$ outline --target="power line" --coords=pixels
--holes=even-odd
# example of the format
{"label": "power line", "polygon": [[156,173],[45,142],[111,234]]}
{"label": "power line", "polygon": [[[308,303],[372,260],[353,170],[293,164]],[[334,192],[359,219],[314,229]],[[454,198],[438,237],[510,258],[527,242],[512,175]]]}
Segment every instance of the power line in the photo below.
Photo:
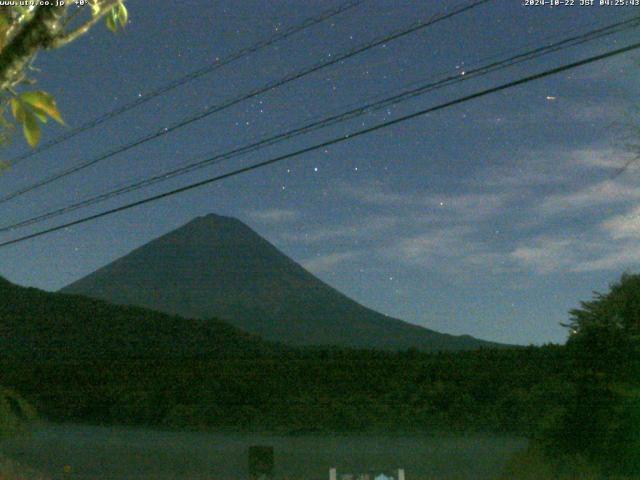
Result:
{"label": "power line", "polygon": [[628,46],[565,65],[509,82],[468,95],[391,120],[308,147],[261,162],[203,180],[169,191],[98,213],[14,239],[0,243],[0,248],[21,242],[80,224],[165,198],[206,185],[271,165],[292,158],[350,140],[427,114],[457,105],[481,97],[566,71],[635,50],[640,48],[640,41]]}
{"label": "power line", "polygon": [[417,22],[412,26],[369,42],[354,49],[308,68],[288,75],[281,79],[221,104],[212,106],[199,113],[186,118],[168,127],[162,128],[155,132],[112,150],[95,158],[65,170],[6,195],[0,198],[1,204],[60,179],[94,165],[102,161],[172,132],[211,115],[231,107],[246,100],[260,95],[325,68],[343,61],[376,47],[390,42],[468,11],[492,0],[476,0],[445,14],[439,14],[426,21]]}
{"label": "power line", "polygon": [[385,108],[437,89],[481,76],[577,45],[636,27],[640,24],[640,17],[636,16],[628,19],[536,48],[488,64],[451,75],[437,81],[420,85],[404,92],[333,115],[273,136],[268,137],[247,145],[152,176],[82,200],[72,204],[43,213],[21,221],[0,227],[0,232],[5,232],[37,223],[86,207],[97,204],[123,194],[132,192],[151,185],[251,152],[334,124],[355,118],[369,112]]}
{"label": "power line", "polygon": [[28,158],[36,155],[52,147],[64,142],[113,118],[123,114],[159,96],[167,93],[196,79],[211,73],[244,57],[268,47],[300,32],[354,8],[361,4],[366,0],[355,0],[323,12],[317,16],[308,18],[298,24],[270,37],[238,51],[214,63],[188,73],[149,92],[115,109],[101,115],[43,144],[39,148],[28,151],[8,161],[9,165],[15,165]]}

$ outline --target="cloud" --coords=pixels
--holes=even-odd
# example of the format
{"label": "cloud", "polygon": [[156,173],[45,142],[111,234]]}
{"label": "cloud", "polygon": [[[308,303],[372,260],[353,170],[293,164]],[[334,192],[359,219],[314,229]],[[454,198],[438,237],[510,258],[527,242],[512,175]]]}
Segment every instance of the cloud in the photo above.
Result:
{"label": "cloud", "polygon": [[608,270],[624,270],[640,264],[640,234],[633,241],[617,242],[601,232],[590,231],[580,236],[540,235],[522,240],[510,250],[502,249],[479,240],[473,228],[455,227],[439,229],[399,240],[396,244],[385,247],[382,251],[390,260],[402,262],[407,265],[429,268],[448,275],[462,276],[481,272],[489,274],[511,273],[525,269],[541,275],[572,272],[588,272]]}
{"label": "cloud", "polygon": [[415,206],[415,200],[406,194],[397,193],[385,191],[383,186],[378,183],[370,183],[364,186],[350,185],[342,185],[339,190],[344,195],[363,203],[368,204],[386,206],[396,205]]}
{"label": "cloud", "polygon": [[255,221],[263,223],[270,223],[268,224],[291,222],[297,220],[300,216],[297,211],[289,209],[268,209],[249,212],[249,216]]}
{"label": "cloud", "polygon": [[575,271],[587,271],[621,269],[625,269],[640,263],[640,207],[636,206],[621,214],[615,215],[603,221],[599,226],[601,233],[604,237],[602,241],[603,246],[599,256],[579,264],[575,267]]}
{"label": "cloud", "polygon": [[569,148],[565,146],[551,145],[544,148],[534,149],[523,152],[507,152],[508,157],[493,160],[481,173],[465,181],[473,189],[489,188],[493,193],[499,192],[504,195],[519,196],[526,193],[536,195],[538,199],[541,187],[552,192],[562,189],[562,194],[583,189],[585,184],[590,185],[602,182],[605,175],[615,173],[635,157],[633,153],[620,149],[599,145],[582,148]]}
{"label": "cloud", "polygon": [[514,249],[509,256],[517,263],[538,273],[545,274],[568,268],[572,268],[576,261],[574,257],[575,251],[574,244],[571,240],[564,238],[556,238],[545,236],[540,236]]}
{"label": "cloud", "polygon": [[[361,184],[339,184],[336,193],[352,202],[356,211],[365,213],[332,224],[307,226],[277,232],[281,239],[308,246],[339,245],[339,251],[308,259],[304,264],[309,270],[320,273],[330,271],[342,263],[366,256],[387,262],[425,269],[465,281],[480,272],[494,274],[533,272],[540,275],[560,273],[629,269],[640,261],[640,207],[631,208],[630,204],[640,199],[640,183],[626,176],[606,179],[607,171],[621,166],[629,157],[623,150],[601,147],[571,149],[563,146],[529,152],[514,162],[494,162],[492,170],[464,183],[467,189],[458,193],[411,190],[401,191],[378,181]],[[278,211],[259,212],[263,219],[288,221],[298,217]],[[550,224],[549,216],[572,215],[565,225]],[[578,221],[576,215],[589,215],[589,221]]]}
{"label": "cloud", "polygon": [[640,239],[640,207],[636,207],[626,213],[612,217],[604,221],[600,226],[614,239],[635,238]]}
{"label": "cloud", "polygon": [[[561,232],[550,235],[542,235],[520,240],[509,256],[521,266],[542,274],[558,272],[588,272],[630,269],[640,263],[640,207],[634,205],[640,197],[640,185],[609,179],[570,191],[549,196],[540,204],[538,211],[546,215],[555,215],[563,213],[572,213],[590,208],[605,207],[608,217],[603,218],[603,213],[596,211],[590,212],[590,217],[596,221],[585,221],[566,228]],[[580,163],[597,164],[607,163],[606,156],[586,154],[578,156]],[[587,213],[580,212],[583,216]]]}
{"label": "cloud", "polygon": [[309,245],[340,241],[351,250],[347,253],[333,254],[308,260],[305,265],[317,271],[328,271],[339,262],[353,259],[357,255],[374,255],[383,261],[400,262],[406,265],[433,268],[439,271],[458,275],[464,271],[490,268],[495,272],[504,270],[506,254],[494,250],[478,239],[479,233],[486,225],[486,219],[500,214],[507,206],[508,197],[499,193],[473,191],[456,194],[442,194],[430,192],[396,192],[379,183],[370,183],[363,185],[340,185],[339,193],[364,205],[365,211],[376,212],[353,218],[351,223],[345,222],[329,225],[302,228],[295,231],[283,231],[279,233],[280,239]]}
{"label": "cloud", "polygon": [[562,114],[570,121],[585,123],[597,123],[601,125],[608,126],[612,125],[618,122],[623,118],[628,105],[615,98],[610,97],[602,99],[588,99],[584,98],[576,99],[567,99],[562,104]]}
{"label": "cloud", "polygon": [[582,149],[576,149],[570,152],[569,156],[573,158],[573,165],[618,170],[628,164],[636,155],[630,152],[611,148],[586,148]]}
{"label": "cloud", "polygon": [[313,273],[322,273],[330,271],[340,264],[354,259],[361,255],[358,252],[349,251],[345,252],[335,252],[323,255],[320,255],[302,262],[302,266]]}
{"label": "cloud", "polygon": [[389,253],[406,263],[413,264],[428,265],[433,264],[435,260],[445,257],[456,257],[460,255],[460,250],[467,247],[462,239],[469,233],[469,229],[464,227],[454,227],[450,228],[440,228],[417,235],[403,238],[393,244],[393,246],[386,248]]}
{"label": "cloud", "polygon": [[566,181],[567,176],[558,170],[549,168],[544,164],[532,158],[529,163],[521,164],[515,161],[508,165],[493,166],[489,166],[485,169],[483,174],[474,177],[467,182],[476,187],[490,188],[509,193],[522,192],[535,187],[560,184]]}
{"label": "cloud", "polygon": [[485,243],[477,239],[475,229],[463,226],[451,226],[453,227],[434,228],[416,235],[400,238],[380,249],[380,254],[393,261],[398,261],[410,266],[433,269],[439,272],[457,276],[474,271],[482,270],[494,273],[502,273],[509,269],[508,258],[505,254],[492,248]]}
{"label": "cloud", "polygon": [[624,249],[617,249],[592,260],[584,261],[578,264],[574,267],[573,271],[578,272],[586,272],[606,270],[624,270],[629,269],[632,265],[637,266],[640,262],[640,242],[634,242],[625,244]]}
{"label": "cloud", "polygon": [[356,240],[363,239],[390,229],[398,225],[400,220],[394,216],[382,215],[369,215],[350,224],[341,224],[327,225],[310,228],[302,228],[295,231],[283,232],[279,234],[283,240],[309,244],[320,243],[335,240],[345,239]]}
{"label": "cloud", "polygon": [[640,240],[618,242],[610,238],[602,232],[590,231],[578,237],[540,236],[525,242],[511,252],[510,257],[519,265],[540,274],[549,274],[559,272],[571,272],[575,273],[614,270],[624,270],[637,265],[640,261]]}
{"label": "cloud", "polygon": [[540,205],[540,210],[545,214],[555,214],[568,211],[572,211],[604,205],[609,204],[618,203],[618,204],[640,199],[640,185],[628,185],[620,181],[608,179],[570,192],[550,195],[545,198]]}
{"label": "cloud", "polygon": [[455,194],[444,194],[429,192],[395,192],[378,183],[371,183],[363,186],[344,185],[340,188],[341,194],[365,204],[384,207],[400,208],[418,214],[428,209],[430,215],[468,220],[478,219],[498,214],[508,201],[508,196],[502,193],[484,192],[474,192]]}
{"label": "cloud", "polygon": [[424,199],[429,206],[440,210],[440,213],[451,211],[452,214],[464,219],[470,220],[483,218],[498,214],[507,202],[507,196],[503,194],[489,193],[471,193],[469,194],[447,195],[432,195]]}
{"label": "cloud", "polygon": [[593,83],[598,82],[604,86],[605,83],[608,87],[613,82],[621,85],[625,85],[630,75],[636,70],[638,62],[638,54],[630,54],[625,56],[615,57],[607,61],[577,69],[572,70],[570,74],[571,81],[584,83],[589,82]]}

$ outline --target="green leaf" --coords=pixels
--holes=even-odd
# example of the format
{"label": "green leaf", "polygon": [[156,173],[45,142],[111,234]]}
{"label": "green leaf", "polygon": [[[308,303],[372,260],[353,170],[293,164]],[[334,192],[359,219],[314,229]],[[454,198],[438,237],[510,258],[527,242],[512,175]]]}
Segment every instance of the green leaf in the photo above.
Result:
{"label": "green leaf", "polygon": [[106,24],[107,28],[113,32],[117,32],[117,26],[118,18],[117,7],[114,7],[106,16]]}
{"label": "green leaf", "polygon": [[90,7],[91,5],[92,14],[95,18],[95,16],[100,14],[101,12],[100,4],[96,2],[91,2]]}
{"label": "green leaf", "polygon": [[60,124],[64,125],[64,121],[61,116],[54,97],[46,92],[42,91],[34,91],[32,92],[26,92],[20,95],[20,99],[31,107],[36,115],[43,123],[46,122],[46,116],[42,120],[42,114],[48,115]]}
{"label": "green leaf", "polygon": [[20,99],[15,97],[10,100],[12,113],[17,122],[21,124],[24,122],[25,114],[25,110]]}
{"label": "green leaf", "polygon": [[24,6],[26,5],[20,6],[15,5],[14,7],[19,13],[23,15],[29,12],[30,8],[29,6]]}
{"label": "green leaf", "polygon": [[11,26],[11,19],[7,12],[3,11],[0,11],[0,48],[4,47],[7,40],[6,35],[8,31]]}
{"label": "green leaf", "polygon": [[30,146],[33,148],[39,143],[41,134],[41,130],[36,118],[34,114],[30,111],[26,111],[25,114],[23,126],[23,132],[26,139]]}
{"label": "green leaf", "polygon": [[32,108],[31,110],[34,115],[43,123],[47,123],[48,119],[46,114],[45,112],[41,110],[36,108]]}
{"label": "green leaf", "polygon": [[12,128],[13,124],[8,120],[5,117],[5,113],[4,111],[0,111],[0,131],[3,129],[8,129]]}
{"label": "green leaf", "polygon": [[0,11],[0,30],[4,31],[5,30],[11,25],[11,19],[9,15],[4,11]]}
{"label": "green leaf", "polygon": [[128,21],[128,11],[125,5],[122,2],[118,4],[118,18],[121,26],[124,28]]}

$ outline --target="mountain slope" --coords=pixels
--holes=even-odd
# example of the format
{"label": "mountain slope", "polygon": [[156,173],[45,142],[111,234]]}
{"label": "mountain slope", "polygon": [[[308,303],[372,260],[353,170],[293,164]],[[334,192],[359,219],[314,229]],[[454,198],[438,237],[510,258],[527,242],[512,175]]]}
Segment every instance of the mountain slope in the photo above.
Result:
{"label": "mountain slope", "polygon": [[161,359],[204,357],[210,358],[251,356],[255,354],[272,352],[277,348],[252,335],[248,334],[215,319],[201,320],[189,320],[138,307],[119,306],[80,296],[46,292],[38,289],[17,286],[0,277],[0,360],[19,359],[26,361],[48,361],[140,358]]}
{"label": "mountain slope", "polygon": [[220,318],[246,331],[257,334],[266,339],[296,345],[334,345],[369,348],[402,349],[413,347],[428,350],[449,350],[468,349],[491,344],[466,336],[445,335],[386,316],[358,304],[312,275],[239,220],[215,215],[197,218],[185,225],[145,245],[63,289],[64,293],[76,293],[123,305],[136,305],[189,318]]}

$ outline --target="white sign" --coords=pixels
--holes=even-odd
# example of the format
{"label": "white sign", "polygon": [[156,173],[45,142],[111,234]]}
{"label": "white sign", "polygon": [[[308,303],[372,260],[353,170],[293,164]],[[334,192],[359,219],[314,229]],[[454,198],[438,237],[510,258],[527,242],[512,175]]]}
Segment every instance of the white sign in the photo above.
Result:
{"label": "white sign", "polygon": [[336,468],[331,468],[329,472],[329,480],[405,480],[405,474],[404,469],[399,469],[393,472],[395,473],[376,471],[370,471],[363,473],[338,473]]}

